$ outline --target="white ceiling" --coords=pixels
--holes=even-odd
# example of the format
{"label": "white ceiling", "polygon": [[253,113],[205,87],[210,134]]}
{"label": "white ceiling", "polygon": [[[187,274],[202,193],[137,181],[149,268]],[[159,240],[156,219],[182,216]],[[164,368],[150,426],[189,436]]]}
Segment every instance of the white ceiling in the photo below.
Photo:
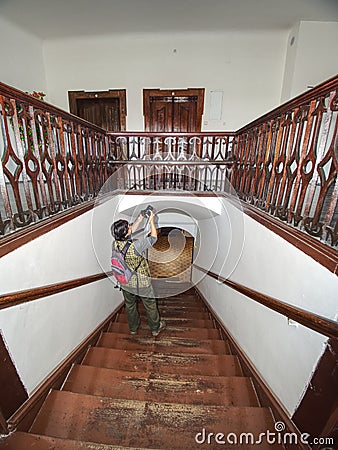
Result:
{"label": "white ceiling", "polygon": [[129,32],[159,32],[195,31],[250,30],[288,30],[301,20],[312,21],[325,21],[338,22],[338,0],[0,0],[0,16],[43,39],[52,39],[65,37],[86,35],[90,36],[104,34]]}

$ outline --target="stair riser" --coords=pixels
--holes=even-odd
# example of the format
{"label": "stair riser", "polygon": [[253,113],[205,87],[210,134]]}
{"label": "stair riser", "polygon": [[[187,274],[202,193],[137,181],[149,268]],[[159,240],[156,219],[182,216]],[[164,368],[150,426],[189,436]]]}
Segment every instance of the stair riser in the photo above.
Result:
{"label": "stair riser", "polygon": [[[38,419],[32,427],[32,432],[46,434],[53,436],[107,444],[156,448],[175,450],[200,448],[195,439],[196,435],[206,429],[208,433],[237,433],[250,432],[258,437],[259,433],[274,430],[272,417],[268,409],[251,407],[235,407],[169,404],[110,399],[64,392],[52,392],[48,401],[44,406]],[[75,410],[77,414],[76,423],[72,418]],[[244,447],[253,449],[257,447],[248,445]],[[207,445],[201,448],[214,448]],[[234,448],[232,445],[224,448]]]}
{"label": "stair riser", "polygon": [[129,371],[132,370],[144,372],[149,372],[161,374],[184,374],[207,375],[215,376],[219,375],[228,376],[241,376],[242,372],[238,362],[237,358],[231,355],[200,355],[190,354],[180,355],[145,352],[130,352],[119,350],[95,347],[90,349],[84,359],[83,364],[97,367],[112,368]]}
{"label": "stair riser", "polygon": [[132,336],[114,333],[103,333],[96,346],[102,347],[138,351],[149,351],[167,353],[181,353],[210,354],[230,354],[230,350],[228,344],[221,340],[202,340],[183,338],[171,338],[163,336],[160,340],[156,340],[152,337]]}
{"label": "stair riser", "polygon": [[[175,327],[180,326],[186,327],[203,328],[208,328],[213,329],[213,322],[210,320],[202,320],[186,318],[174,318],[162,316],[161,318],[167,319],[167,323],[168,327],[173,326]],[[122,314],[117,318],[117,322],[122,323],[127,323],[127,316]],[[146,323],[146,319],[144,316],[143,318]],[[142,317],[141,315],[141,319],[142,321]]]}
{"label": "stair riser", "polygon": [[257,399],[250,381],[243,377],[187,377],[165,377],[159,378],[149,374],[133,372],[127,372],[124,377],[120,371],[80,365],[73,367],[62,390],[85,394],[114,398],[155,402],[215,405],[236,406],[258,406]]}
{"label": "stair riser", "polygon": [[[220,335],[219,331],[215,329],[199,328],[170,327],[167,327],[165,331],[161,333],[157,339],[159,339],[163,336],[168,337],[192,338],[201,339],[219,339]],[[130,335],[129,325],[125,323],[113,322],[109,327],[108,331],[111,332],[124,333]],[[144,327],[141,326],[138,331],[137,335],[144,336],[151,336],[151,333],[148,327],[144,326]]]}

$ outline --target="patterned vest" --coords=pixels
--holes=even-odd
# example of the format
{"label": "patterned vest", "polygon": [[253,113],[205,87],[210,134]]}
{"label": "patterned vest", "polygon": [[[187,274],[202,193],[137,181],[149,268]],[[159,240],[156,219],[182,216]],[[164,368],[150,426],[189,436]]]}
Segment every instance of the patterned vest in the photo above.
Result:
{"label": "patterned vest", "polygon": [[[135,245],[136,244],[132,243],[129,248],[125,256],[125,261],[130,268],[131,269],[136,271],[136,274],[133,275],[126,286],[135,289],[149,287],[151,284],[151,278],[150,271],[147,259],[143,256],[138,255],[135,251]],[[116,240],[114,244],[115,249],[121,252],[126,244],[126,241],[120,241]]]}

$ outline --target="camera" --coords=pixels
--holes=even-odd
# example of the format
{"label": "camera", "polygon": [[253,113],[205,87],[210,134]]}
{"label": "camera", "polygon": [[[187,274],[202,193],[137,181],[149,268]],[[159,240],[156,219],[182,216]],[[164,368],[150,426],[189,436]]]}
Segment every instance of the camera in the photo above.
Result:
{"label": "camera", "polygon": [[142,209],[140,214],[145,218],[149,218],[151,214],[151,210],[152,211],[155,209],[150,205],[148,205],[146,209],[143,210]]}

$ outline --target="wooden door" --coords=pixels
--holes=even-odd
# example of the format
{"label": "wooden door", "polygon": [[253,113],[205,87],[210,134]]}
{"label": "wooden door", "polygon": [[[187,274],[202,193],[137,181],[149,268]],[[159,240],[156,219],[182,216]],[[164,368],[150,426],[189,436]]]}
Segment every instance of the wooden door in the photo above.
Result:
{"label": "wooden door", "polygon": [[125,131],[126,127],[126,90],[111,90],[107,91],[90,92],[80,91],[68,91],[70,112],[108,131]]}
{"label": "wooden door", "polygon": [[143,94],[144,106],[145,130],[151,132],[200,132],[201,128],[204,102],[204,88],[199,89],[173,90],[148,89],[144,89]]}

